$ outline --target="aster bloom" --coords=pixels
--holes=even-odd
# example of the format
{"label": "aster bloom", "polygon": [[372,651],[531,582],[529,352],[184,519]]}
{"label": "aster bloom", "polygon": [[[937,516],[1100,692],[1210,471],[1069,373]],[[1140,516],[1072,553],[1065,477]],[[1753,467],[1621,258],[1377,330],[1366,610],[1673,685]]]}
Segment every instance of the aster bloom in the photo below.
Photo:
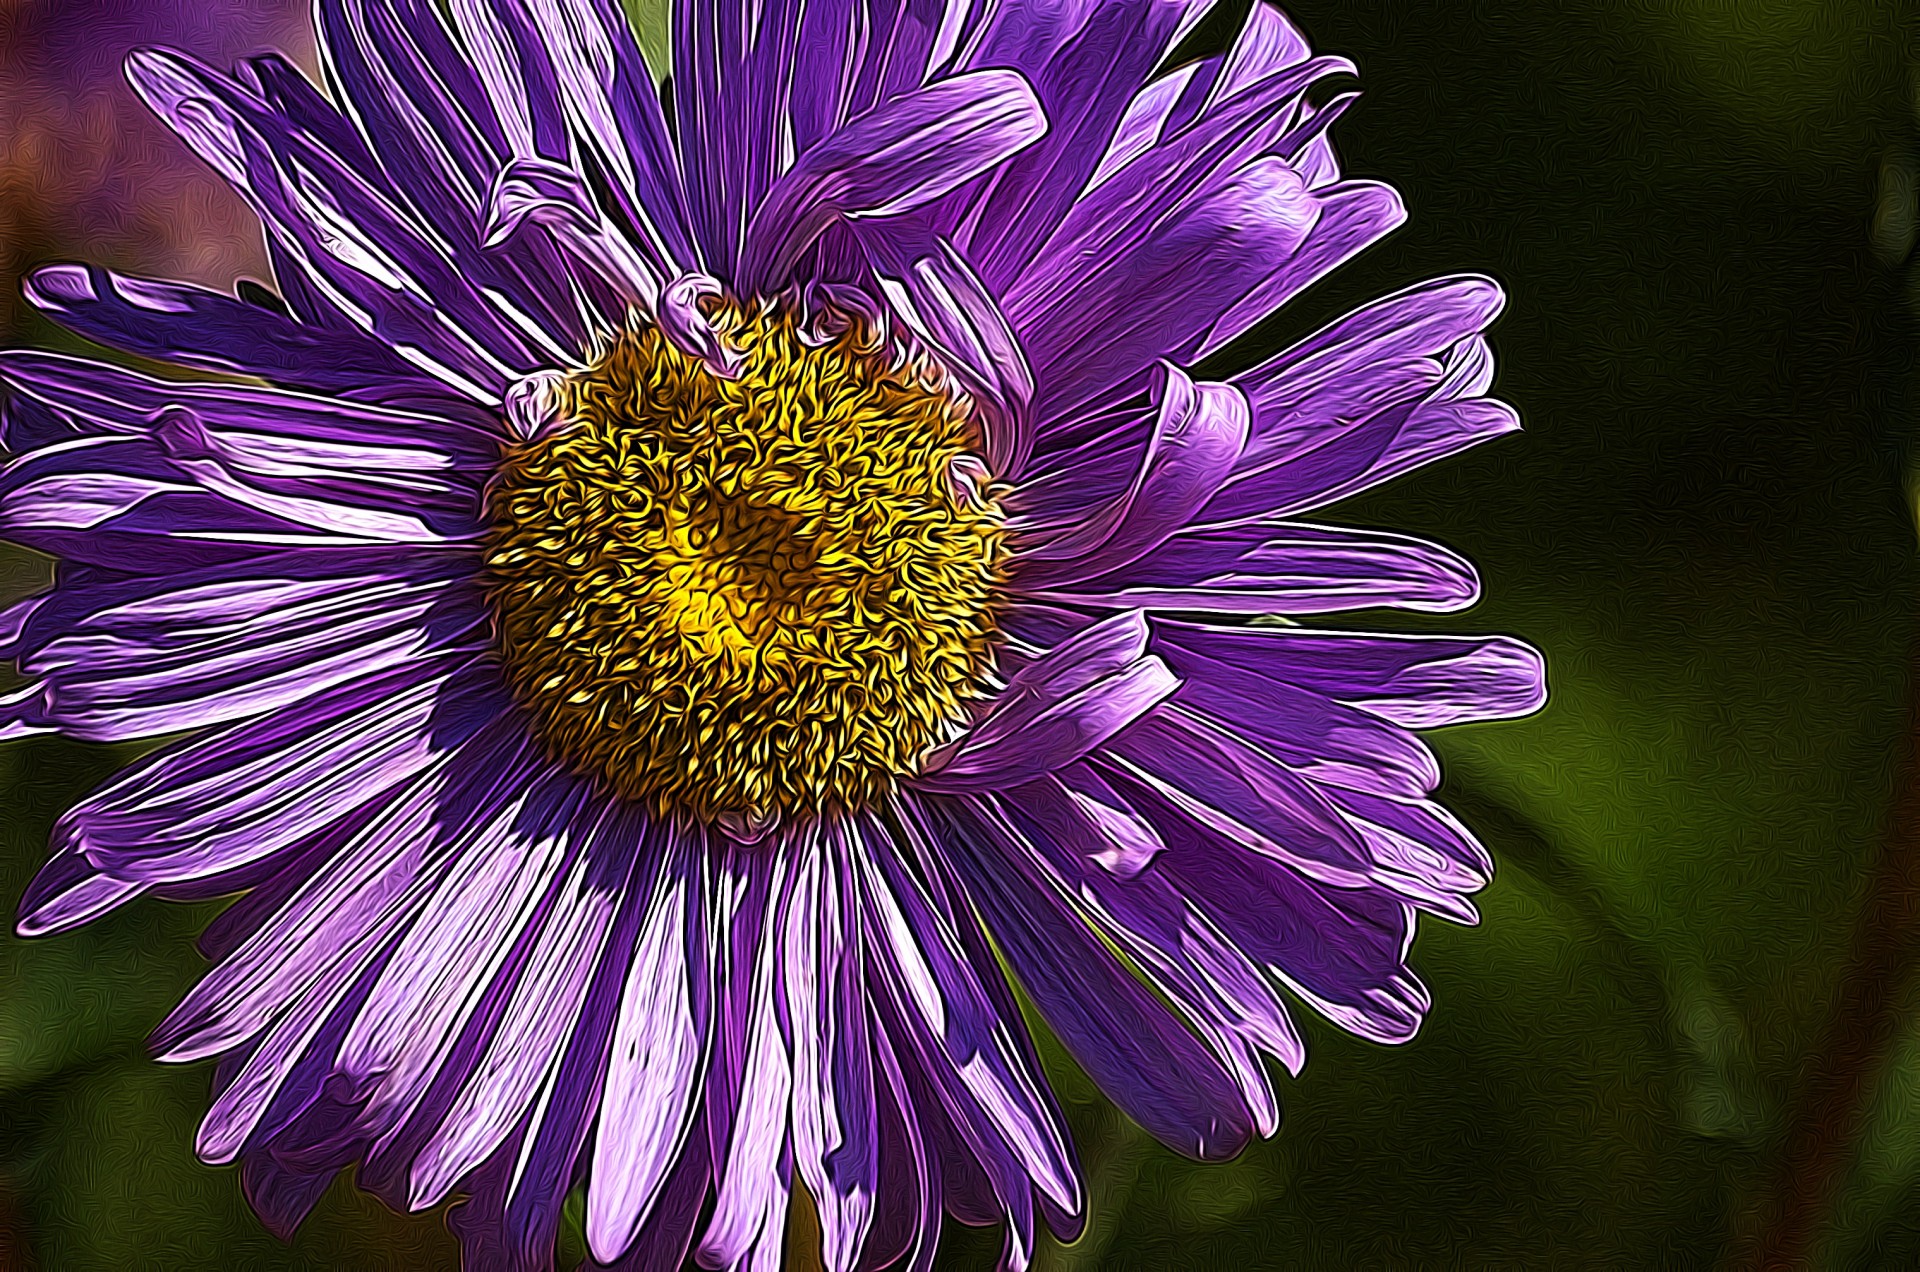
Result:
{"label": "aster bloom", "polygon": [[1315,56],[1275,10],[1257,4],[1227,53],[1160,69],[1206,6],[1195,0],[682,4],[661,92],[611,0],[319,0],[327,95],[273,55],[224,74],[163,51],[133,55],[135,89],[260,212],[279,290],[225,294],[68,265],[35,274],[30,299],[85,336],[226,379],[163,381],[69,357],[7,352],[0,532],[60,560],[57,585],[0,616],[0,640],[28,682],[5,701],[1,737],[55,731],[98,742],[175,736],[68,813],[23,907],[23,934],[71,928],[138,896],[242,896],[205,934],[214,969],[157,1031],[165,1059],[222,1057],[199,1154],[234,1161],[263,1216],[291,1227],[341,1168],[408,1208],[466,1196],[454,1219],[477,1267],[546,1266],[565,1197],[580,1184],[592,1257],[625,1267],[776,1267],[795,1186],[818,1206],[827,1267],[929,1266],[942,1214],[1006,1225],[1005,1265],[1027,1264],[1039,1219],[1072,1236],[1084,1203],[1070,1146],[1015,1004],[1016,982],[1082,1066],[1149,1132],[1195,1158],[1225,1158],[1280,1121],[1267,1058],[1300,1069],[1299,1004],[1384,1043],[1411,1037],[1429,1000],[1405,962],[1419,910],[1470,923],[1489,857],[1431,796],[1440,773],[1413,729],[1528,713],[1544,696],[1538,655],[1509,638],[1350,634],[1301,620],[1366,607],[1457,611],[1479,593],[1471,565],[1437,545],[1299,520],[1324,504],[1512,429],[1482,336],[1503,298],[1485,278],[1440,279],[1370,305],[1239,376],[1211,382],[1192,369],[1404,217],[1389,187],[1341,177],[1326,132],[1348,99],[1308,93],[1347,62]]}

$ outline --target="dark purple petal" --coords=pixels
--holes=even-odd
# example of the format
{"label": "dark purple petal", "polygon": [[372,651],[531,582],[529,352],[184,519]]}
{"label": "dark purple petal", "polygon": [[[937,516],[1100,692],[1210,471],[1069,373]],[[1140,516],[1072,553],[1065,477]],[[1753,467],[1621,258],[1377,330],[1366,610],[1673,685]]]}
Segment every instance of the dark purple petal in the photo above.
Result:
{"label": "dark purple petal", "polygon": [[578,348],[588,329],[571,288],[576,283],[603,304],[591,280],[575,279],[552,245],[536,238],[483,252],[479,236],[485,199],[496,172],[512,154],[478,74],[447,32],[440,7],[420,0],[320,0],[315,12],[324,61],[361,127],[365,128],[396,191],[454,252],[464,270],[547,342],[557,338]]}
{"label": "dark purple petal", "polygon": [[968,960],[955,924],[972,922],[970,915],[942,910],[896,858],[897,851],[877,825],[862,826],[865,872],[861,887],[874,983],[905,1032],[895,1041],[912,1042],[927,1078],[1018,1228],[1023,1211],[1030,1224],[1030,1186],[1039,1188],[1067,1213],[1080,1209],[1079,1188],[1062,1129],[1021,1052],[1024,1031],[1017,1017],[1001,1013],[983,979],[998,976],[997,968]]}
{"label": "dark purple petal", "polygon": [[1146,556],[1183,528],[1213,496],[1238,459],[1247,438],[1249,419],[1245,398],[1229,384],[1197,384],[1172,364],[1164,364],[1156,392],[1157,410],[1152,433],[1134,481],[1126,491],[1102,507],[1090,505],[1022,532],[1016,585],[1027,590],[1045,590],[1114,571]]}
{"label": "dark purple petal", "polygon": [[[1151,866],[1216,925],[1224,940],[1248,954],[1323,1015],[1345,1029],[1378,1042],[1401,1042],[1413,1036],[1431,1000],[1406,967],[1405,959],[1413,934],[1412,912],[1403,899],[1369,881],[1343,887],[1318,882],[1194,818],[1190,803],[1184,806],[1117,769],[1109,775],[1167,839],[1168,849]],[[1167,783],[1184,782],[1186,774],[1177,768],[1166,773]]]}
{"label": "dark purple petal", "polygon": [[795,885],[790,872],[791,838],[776,850],[766,906],[759,917],[758,932],[746,932],[736,923],[735,938],[749,937],[750,964],[729,969],[734,979],[728,1007],[727,1055],[731,1104],[726,1152],[715,1156],[716,1203],[697,1247],[697,1261],[710,1267],[771,1267],[784,1245],[785,1221],[792,1186],[791,1102],[792,1082],[791,1026],[783,1011],[781,940]]}
{"label": "dark purple petal", "polygon": [[552,60],[560,101],[570,127],[616,195],[618,209],[636,243],[669,272],[686,272],[700,264],[688,231],[678,161],[650,76],[626,15],[614,0],[524,0],[533,27],[540,31],[547,56]]}
{"label": "dark purple petal", "polygon": [[1145,861],[1127,872],[1113,869],[1111,827],[1123,818],[1164,848],[1159,833],[1137,807],[1086,763],[995,798],[1000,813],[1024,833],[1017,838],[1087,911],[1088,917],[1132,957],[1162,993],[1181,1006],[1222,1060],[1229,1064],[1262,1134],[1271,1135],[1278,1125],[1278,1104],[1262,1067],[1246,1053],[1248,1044],[1273,1055],[1296,1074],[1305,1062],[1304,1044],[1266,976],[1243,952],[1222,937],[1213,922]]}
{"label": "dark purple petal", "polygon": [[1323,884],[1350,888],[1365,887],[1371,863],[1364,842],[1325,794],[1314,784],[1231,733],[1171,705],[1160,709],[1112,742],[1102,758],[1143,783],[1209,829],[1252,852],[1265,855]]}
{"label": "dark purple petal", "polygon": [[747,229],[735,286],[747,295],[766,292],[784,281],[803,252],[833,223],[843,218],[887,215],[908,211],[995,167],[1045,134],[1046,120],[1026,81],[1012,71],[988,70],[952,77],[900,97],[847,126],[806,153],[772,185]]}
{"label": "dark purple petal", "polygon": [[[673,33],[672,79],[678,145],[695,236],[711,271],[749,293],[759,286],[744,273],[743,230],[783,166],[782,146],[797,143],[785,137],[799,54],[799,26],[805,5],[796,0],[775,0],[753,8],[707,0],[690,0],[672,5]],[[818,79],[804,91],[817,92],[823,87]],[[832,7],[820,17],[831,24]],[[817,77],[827,68],[809,68]]]}
{"label": "dark purple petal", "polygon": [[1222,1160],[1237,1154],[1251,1136],[1254,1121],[1234,1079],[1215,1056],[1120,963],[1054,880],[1030,868],[1030,858],[1004,847],[996,854],[992,845],[1006,833],[961,805],[929,800],[929,812],[946,823],[945,849],[961,864],[974,899],[1018,979],[1049,1024],[1092,1077],[1142,1126],[1169,1146],[1200,1160]]}

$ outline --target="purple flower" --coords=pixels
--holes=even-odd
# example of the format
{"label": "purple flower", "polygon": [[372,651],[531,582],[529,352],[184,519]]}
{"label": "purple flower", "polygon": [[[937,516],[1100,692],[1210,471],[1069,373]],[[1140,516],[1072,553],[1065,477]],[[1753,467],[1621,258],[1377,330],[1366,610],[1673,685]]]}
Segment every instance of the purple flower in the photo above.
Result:
{"label": "purple flower", "polygon": [[204,937],[218,964],[157,1033],[166,1059],[223,1058],[199,1153],[234,1160],[268,1220],[292,1226],[342,1166],[399,1206],[470,1196],[455,1218],[476,1267],[547,1265],[564,1197],[581,1182],[593,1257],[629,1267],[775,1267],[796,1183],[818,1204],[828,1267],[929,1266],[942,1213],[1006,1225],[1006,1265],[1026,1265],[1039,1219],[1072,1234],[1084,1198],[1003,966],[1091,1075],[1147,1130],[1192,1157],[1226,1158],[1280,1118],[1266,1056],[1297,1072],[1304,1053],[1283,994],[1376,1041],[1410,1038],[1429,1001],[1405,962],[1419,909],[1470,923],[1489,857],[1431,796],[1440,772],[1413,729],[1529,713],[1544,697],[1540,658],[1515,640],[1344,634],[1300,619],[1378,605],[1450,613],[1478,596],[1471,565],[1431,543],[1299,521],[1327,503],[1517,427],[1489,388],[1493,282],[1440,279],[1373,304],[1230,381],[1199,381],[1191,369],[1404,218],[1393,190],[1341,177],[1325,133],[1345,102],[1306,94],[1344,61],[1314,57],[1277,11],[1257,5],[1231,51],[1152,76],[1205,0],[1093,0],[1077,5],[683,5],[661,96],[613,0],[426,1],[319,0],[331,101],[275,56],[225,75],[164,51],[132,56],[134,87],[261,214],[280,293],[227,294],[67,265],[35,274],[30,299],[83,335],[234,381],[164,382],[69,357],[7,352],[0,532],[60,559],[58,586],[0,615],[0,642],[30,683],[0,706],[0,737],[56,731],[97,742],[180,735],[69,812],[23,908],[22,933],[67,929],[135,897],[245,894]]}

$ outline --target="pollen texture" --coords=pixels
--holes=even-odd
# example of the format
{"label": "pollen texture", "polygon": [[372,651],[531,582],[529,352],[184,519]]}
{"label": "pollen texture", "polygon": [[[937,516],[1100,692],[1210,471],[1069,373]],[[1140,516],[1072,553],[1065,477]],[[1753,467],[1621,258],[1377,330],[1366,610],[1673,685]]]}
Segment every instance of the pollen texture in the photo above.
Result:
{"label": "pollen texture", "polygon": [[933,365],[882,346],[863,323],[847,320],[837,336],[808,338],[782,313],[720,313],[721,332],[742,358],[736,378],[721,377],[644,325],[621,336],[595,365],[563,383],[555,425],[508,451],[490,497],[489,589],[508,681],[553,752],[624,797],[706,821],[728,816],[754,820],[870,805],[959,729],[991,666],[995,593],[1007,549],[995,491],[966,479],[979,469],[971,404]]}

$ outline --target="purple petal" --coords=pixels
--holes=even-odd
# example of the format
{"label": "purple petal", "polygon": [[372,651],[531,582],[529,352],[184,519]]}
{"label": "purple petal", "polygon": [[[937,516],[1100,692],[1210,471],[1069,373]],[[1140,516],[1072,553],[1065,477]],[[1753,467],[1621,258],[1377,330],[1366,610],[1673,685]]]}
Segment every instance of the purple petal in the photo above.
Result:
{"label": "purple petal", "polygon": [[1539,709],[1546,696],[1544,662],[1537,650],[1511,638],[1383,635],[1166,623],[1158,629],[1169,641],[1256,674],[1274,677],[1369,711],[1409,728],[1432,728],[1449,724],[1523,716]]}
{"label": "purple petal", "polygon": [[1361,491],[1401,473],[1519,428],[1510,407],[1482,398],[1492,368],[1480,332],[1499,310],[1503,298],[1496,284],[1472,277],[1428,283],[1362,309],[1235,381],[1248,390],[1255,424],[1245,459],[1207,513],[1215,519],[1255,515],[1289,515]]}
{"label": "purple petal", "polygon": [[1161,661],[1145,651],[1149,632],[1143,614],[1119,614],[1088,628],[1016,672],[989,712],[955,743],[930,757],[927,769],[914,783],[917,788],[940,791],[976,790],[1027,780],[1062,766],[1093,749],[1173,692],[1178,683]]}
{"label": "purple petal", "polygon": [[1159,644],[1183,682],[1179,701],[1257,741],[1272,754],[1308,778],[1385,794],[1423,797],[1440,783],[1439,763],[1420,740],[1395,723],[1288,683],[1262,669],[1250,669],[1182,647],[1176,630]]}
{"label": "purple petal", "polygon": [[1451,551],[1408,536],[1260,521],[1187,530],[1173,536],[1154,554],[1106,577],[1087,580],[1068,589],[1030,592],[1034,598],[1120,608],[1140,607],[1251,614],[1312,614],[1380,606],[1443,614],[1468,607],[1480,597],[1479,577],[1469,562]]}
{"label": "purple petal", "polygon": [[21,938],[49,935],[89,923],[146,891],[145,885],[127,882],[103,874],[76,850],[69,848],[58,850],[33,878],[21,899],[16,931]]}
{"label": "purple petal", "polygon": [[1177,707],[1162,707],[1112,743],[1106,757],[1206,827],[1251,851],[1268,856],[1313,879],[1335,887],[1364,886],[1371,862],[1360,836],[1318,787],[1229,732],[1200,720]]}
{"label": "purple petal", "polygon": [[746,294],[764,294],[786,278],[801,255],[825,229],[842,218],[892,215],[923,204],[1005,161],[1044,134],[1047,121],[1025,80],[1012,71],[988,70],[952,77],[898,98],[845,127],[802,156],[772,185],[746,230],[736,288]]}
{"label": "purple petal", "polygon": [[372,401],[402,385],[414,395],[434,396],[444,389],[377,341],[346,331],[317,331],[265,308],[191,285],[137,278],[86,265],[55,265],[33,272],[22,285],[28,300],[64,326],[99,343],[153,359],[232,374],[256,375],[287,388]]}
{"label": "purple petal", "polygon": [[[1030,353],[1039,387],[1035,414],[1044,424],[1085,406],[1116,400],[1139,388],[1144,375],[1159,359],[1187,360],[1195,354],[1206,331],[1219,316],[1279,275],[1291,275],[1317,232],[1323,201],[1280,159],[1267,158],[1210,178],[1187,199],[1156,211],[1155,218],[1108,228],[1096,253],[1089,246],[1049,253],[1007,293],[1006,312]],[[1093,194],[1094,200],[1128,180],[1123,174]]]}
{"label": "purple petal", "polygon": [[699,1262],[716,1267],[734,1267],[747,1260],[753,1269],[774,1268],[783,1245],[790,1190],[790,1103],[793,1077],[790,1042],[781,1018],[783,968],[779,934],[789,917],[793,885],[787,876],[786,853],[773,863],[772,902],[767,907],[754,961],[743,1036],[743,1059],[728,1152],[716,1172],[717,1194],[714,1210],[699,1246]]}
{"label": "purple petal", "polygon": [[[1290,164],[1287,168],[1318,201],[1318,216],[1310,234],[1285,264],[1266,272],[1238,303],[1217,319],[1198,348],[1198,356],[1207,357],[1283,306],[1287,301],[1407,221],[1407,212],[1397,192],[1383,184],[1353,181],[1316,189],[1306,185],[1306,176]],[[1326,111],[1327,123],[1336,111]]]}
{"label": "purple petal", "polygon": [[[452,417],[240,384],[159,380],[95,362],[53,354],[15,350],[0,352],[0,375],[9,390],[3,413],[7,449],[19,452],[89,434],[145,435],[155,433],[161,414],[170,408],[188,409],[206,426],[222,432],[271,435],[285,443],[284,457],[306,459],[326,467],[410,484],[398,486],[411,499],[432,499],[458,473],[471,470],[469,493],[497,461],[501,431],[491,416],[483,428],[469,415]],[[471,519],[472,493],[464,496]]]}
{"label": "purple petal", "polygon": [[[1325,886],[1199,822],[1159,792],[1117,771],[1110,776],[1154,823],[1169,845],[1151,869],[1165,873],[1168,883],[1211,919],[1225,940],[1249,955],[1322,1014],[1349,1031],[1378,1042],[1402,1042],[1414,1035],[1431,1000],[1405,966],[1405,957],[1413,935],[1412,911],[1402,899],[1378,885]],[[1182,782],[1186,776],[1175,769],[1169,778]]]}
{"label": "purple petal", "polygon": [[[457,1181],[495,1152],[517,1126],[559,1064],[568,1033],[579,1020],[595,969],[601,964],[620,899],[619,892],[590,881],[584,860],[573,866],[534,944],[529,962],[483,1057],[410,1167],[408,1206],[418,1209],[438,1204]],[[599,841],[597,826],[587,831],[585,854],[593,854]]]}
{"label": "purple petal", "polygon": [[509,382],[539,365],[519,331],[482,296],[426,228],[313,137],[300,132],[236,84],[183,58],[148,50],[130,56],[128,76],[155,111],[253,203],[281,252],[321,290],[339,295],[334,307],[430,374],[483,403],[495,403]]}
{"label": "purple petal", "polygon": [[188,1060],[220,1053],[254,1036],[357,952],[368,961],[386,936],[404,928],[449,867],[444,854],[429,862],[426,848],[442,842],[458,843],[472,824],[486,817],[543,766],[528,755],[528,742],[512,725],[488,729],[429,769],[240,948],[205,977],[156,1031],[155,1044],[169,1059]]}
{"label": "purple petal", "polygon": [[320,0],[315,14],[324,60],[397,190],[452,250],[464,270],[516,325],[537,333],[538,342],[582,348],[590,327],[576,300],[575,285],[582,285],[597,306],[607,303],[590,280],[575,279],[554,246],[535,237],[483,252],[479,237],[483,201],[496,172],[512,154],[483,85],[469,58],[456,48],[439,6],[419,0]]}
{"label": "purple petal", "polygon": [[1278,1104],[1260,1066],[1244,1053],[1248,1043],[1279,1058],[1295,1074],[1305,1062],[1304,1044],[1264,974],[1160,873],[1143,862],[1139,871],[1116,872],[1104,860],[1108,826],[1117,815],[1139,825],[1164,849],[1160,833],[1142,811],[1087,763],[997,797],[998,810],[1020,827],[1043,868],[1058,876],[1059,885],[1086,907],[1088,916],[1136,960],[1160,991],[1184,1009],[1223,1060],[1230,1065],[1263,1135],[1277,1128]]}
{"label": "purple petal", "polygon": [[1079,1189],[1060,1125],[1012,1039],[1024,1035],[1017,1019],[1002,1016],[980,978],[997,973],[966,960],[952,915],[945,914],[898,862],[878,827],[865,826],[864,926],[869,936],[869,951],[887,1002],[916,1039],[927,1076],[990,1178],[1003,1206],[1025,1208],[1028,1179],[1068,1213],[1079,1210]]}
{"label": "purple petal", "polygon": [[967,214],[964,247],[996,289],[1010,285],[1083,191],[1133,97],[1178,36],[1206,5],[1195,0],[1108,0],[1094,3],[1020,7],[997,13],[970,59],[974,66],[1008,66],[1025,71],[1052,126],[1043,140],[1007,164]]}
{"label": "purple petal", "polygon": [[858,911],[850,887],[850,848],[843,826],[827,825],[802,862],[784,940],[786,1011],[793,1037],[793,1150],[797,1169],[815,1201],[820,1220],[825,1265],[834,1272],[853,1272],[872,1224],[880,1171],[876,1105]]}
{"label": "purple petal", "polygon": [[615,1026],[592,1155],[586,1224],[589,1247],[600,1262],[610,1262],[630,1248],[684,1147],[696,1112],[693,1099],[704,1064],[704,1026],[692,988],[692,971],[687,950],[689,907],[699,902],[698,885],[670,859],[662,862],[661,876],[631,960]]}
{"label": "purple petal", "polygon": [[[224,579],[103,608],[19,657],[21,673],[44,680],[48,688],[43,721],[90,740],[121,740],[216,724],[281,709],[359,678],[379,675],[421,659],[436,649],[471,648],[474,630],[484,619],[484,604],[461,593],[459,580],[348,577],[328,580]],[[459,613],[443,626],[435,611],[447,605]]]}
{"label": "purple petal", "polygon": [[1016,975],[1047,1021],[1085,1069],[1150,1133],[1185,1154],[1203,1160],[1222,1160],[1237,1154],[1250,1137],[1254,1123],[1233,1076],[1114,956],[1053,880],[1022,868],[1027,861],[1007,848],[989,858],[984,848],[1006,834],[989,819],[967,817],[964,806],[930,800],[928,808],[953,820],[947,847],[964,866],[974,898]]}
{"label": "purple petal", "polygon": [[418,911],[338,1050],[334,1066],[342,1097],[359,1105],[357,1131],[371,1137],[370,1159],[398,1137],[444,1067],[462,1063],[456,1046],[497,981],[510,971],[528,932],[540,930],[560,874],[578,851],[567,827],[584,812],[585,791],[571,775],[537,772],[516,790],[495,795],[498,803],[447,843],[454,854],[437,880],[412,900]]}
{"label": "purple petal", "polygon": [[67,811],[54,830],[55,847],[70,844],[119,879],[147,885],[169,883],[225,872],[279,853],[326,829],[365,803],[419,773],[438,754],[461,744],[486,715],[459,731],[450,730],[446,700],[490,693],[502,711],[506,705],[492,674],[444,661],[347,684],[280,711],[159,752],[119,774],[109,786]]}
{"label": "purple petal", "polygon": [[1149,554],[1187,525],[1196,511],[1210,500],[1239,457],[1247,437],[1249,419],[1245,397],[1229,384],[1196,384],[1180,369],[1163,363],[1154,430],[1133,483],[1125,493],[1102,508],[1081,508],[1064,523],[1034,529],[1019,554],[1018,587],[1042,590],[1113,571]]}
{"label": "purple petal", "polygon": [[898,317],[951,368],[966,378],[968,388],[993,408],[980,413],[987,464],[997,478],[1012,479],[1022,471],[1033,445],[1030,407],[1035,385],[1026,356],[994,297],[964,259],[944,239],[907,233],[908,216],[855,223],[856,235],[874,271],[876,283]]}
{"label": "purple petal", "polygon": [[[760,204],[783,164],[782,147],[795,141],[785,137],[799,54],[799,26],[805,6],[795,0],[778,0],[752,9],[706,0],[673,4],[673,87],[680,156],[695,233],[710,268],[724,278],[733,275],[744,293],[754,287],[736,272],[742,262],[742,227]],[[830,23],[833,10],[820,15]]]}

